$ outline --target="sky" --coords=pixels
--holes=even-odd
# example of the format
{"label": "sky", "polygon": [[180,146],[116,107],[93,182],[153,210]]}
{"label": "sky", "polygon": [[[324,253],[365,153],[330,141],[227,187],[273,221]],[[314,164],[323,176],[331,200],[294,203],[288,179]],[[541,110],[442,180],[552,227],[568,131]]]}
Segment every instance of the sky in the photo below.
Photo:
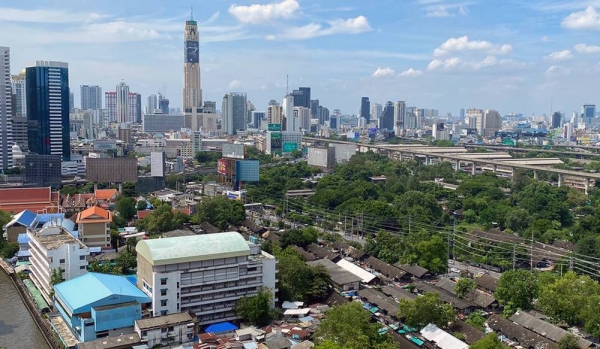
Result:
{"label": "sky", "polygon": [[200,56],[204,99],[216,101],[219,107],[226,92],[246,92],[258,110],[264,110],[271,99],[282,101],[286,91],[286,75],[290,90],[302,86],[312,87],[312,99],[319,99],[322,105],[356,115],[362,96],[369,96],[372,103],[405,100],[409,106],[438,109],[442,115],[449,112],[455,115],[463,108],[497,109],[502,115],[520,112],[527,116],[562,111],[569,116],[585,103],[600,104],[600,0],[278,0],[273,2],[258,0],[213,0],[195,1],[123,0],[119,1],[65,0],[0,0],[0,46],[11,47],[11,71],[16,74],[36,59],[68,62],[70,86],[75,95],[75,107],[80,106],[79,85],[100,85],[104,92],[112,90],[123,79],[133,92],[141,93],[143,106],[149,94],[165,91],[173,108],[181,105],[183,77],[183,29],[192,7],[200,28]]}

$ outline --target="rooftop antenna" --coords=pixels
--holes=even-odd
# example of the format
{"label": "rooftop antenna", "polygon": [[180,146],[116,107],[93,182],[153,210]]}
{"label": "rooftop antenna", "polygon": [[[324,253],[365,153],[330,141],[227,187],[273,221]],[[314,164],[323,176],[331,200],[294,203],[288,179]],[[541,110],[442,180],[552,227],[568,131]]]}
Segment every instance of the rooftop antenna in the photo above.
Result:
{"label": "rooftop antenna", "polygon": [[286,75],[286,96],[289,95],[289,75]]}
{"label": "rooftop antenna", "polygon": [[195,20],[194,19],[193,14],[193,5],[191,8],[191,21]]}

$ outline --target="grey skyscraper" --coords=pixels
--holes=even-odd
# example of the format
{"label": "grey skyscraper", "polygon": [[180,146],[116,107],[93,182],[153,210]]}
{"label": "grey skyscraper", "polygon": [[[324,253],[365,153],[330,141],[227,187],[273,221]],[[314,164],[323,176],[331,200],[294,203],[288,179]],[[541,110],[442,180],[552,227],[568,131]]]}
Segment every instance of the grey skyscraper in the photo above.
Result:
{"label": "grey skyscraper", "polygon": [[294,107],[298,106],[308,108],[310,108],[311,95],[311,91],[310,87],[301,87],[297,90],[293,90],[293,99],[294,97],[293,105]]}
{"label": "grey skyscraper", "polygon": [[63,62],[45,61],[37,61],[35,65],[26,68],[27,103],[28,117],[28,140],[30,152],[42,155],[61,155],[64,162],[70,160],[70,144],[69,95],[68,64]]}
{"label": "grey skyscraper", "polygon": [[[311,118],[314,119],[318,119],[318,115],[319,101],[318,99],[314,100],[311,100],[310,103],[310,108]],[[318,123],[322,124],[321,122]]]}
{"label": "grey skyscraper", "polygon": [[461,108],[460,113],[460,120],[463,121],[465,120],[465,109],[463,108]]}
{"label": "grey skyscraper", "polygon": [[69,95],[69,111],[72,111],[74,108],[74,93],[70,92]]}
{"label": "grey skyscraper", "polygon": [[135,116],[135,122],[141,124],[142,120],[142,98],[141,94],[137,93],[136,94],[135,113],[134,118]]}
{"label": "grey skyscraper", "polygon": [[12,119],[13,114],[12,109],[12,90],[10,76],[10,49],[7,47],[0,47],[0,169],[5,170],[13,167],[12,146],[13,146]]}
{"label": "grey skyscraper", "polygon": [[394,104],[390,101],[388,101],[385,106],[381,117],[379,120],[379,128],[385,130],[392,130],[394,127]]}
{"label": "grey skyscraper", "polygon": [[148,114],[153,114],[156,109],[157,109],[158,105],[158,100],[156,95],[154,94],[152,94],[147,97],[147,104],[145,113]]}
{"label": "grey skyscraper", "polygon": [[562,115],[561,112],[557,111],[552,114],[551,126],[553,129],[560,128],[561,126]]}
{"label": "grey skyscraper", "polygon": [[247,97],[246,93],[228,93],[223,97],[222,108],[222,130],[227,134],[231,135],[237,133],[237,131],[246,129],[247,105]]}
{"label": "grey skyscraper", "polygon": [[361,101],[360,116],[360,117],[365,118],[367,125],[370,121],[370,102],[369,97],[362,97]]}
{"label": "grey skyscraper", "polygon": [[581,117],[582,121],[585,125],[586,128],[590,128],[593,126],[593,122],[595,117],[596,108],[595,105],[589,104],[587,104],[582,106],[582,112]]}
{"label": "grey skyscraper", "polygon": [[80,85],[80,90],[81,110],[98,110],[102,109],[102,90],[100,86],[90,85]]}
{"label": "grey skyscraper", "polygon": [[27,117],[26,104],[26,89],[25,74],[23,73],[18,75],[13,75],[11,78],[12,92],[15,96],[16,100],[15,107],[16,110],[13,110],[13,113],[18,117]]}

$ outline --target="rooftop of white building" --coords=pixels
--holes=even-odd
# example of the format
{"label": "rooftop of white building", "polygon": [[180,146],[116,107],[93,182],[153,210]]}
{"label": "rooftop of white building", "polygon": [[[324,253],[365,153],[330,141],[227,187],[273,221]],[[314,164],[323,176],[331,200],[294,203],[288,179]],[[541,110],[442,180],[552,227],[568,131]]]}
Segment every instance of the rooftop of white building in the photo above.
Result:
{"label": "rooftop of white building", "polygon": [[136,250],[139,255],[155,266],[199,261],[242,256],[248,256],[250,253],[249,243],[237,232],[225,232],[220,233],[157,239],[142,240],[136,245]]}

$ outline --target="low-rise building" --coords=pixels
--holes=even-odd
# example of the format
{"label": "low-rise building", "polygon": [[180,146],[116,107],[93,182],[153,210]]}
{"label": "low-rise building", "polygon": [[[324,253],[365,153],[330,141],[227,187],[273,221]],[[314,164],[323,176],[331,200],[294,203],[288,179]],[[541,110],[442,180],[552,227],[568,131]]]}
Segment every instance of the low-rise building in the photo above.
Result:
{"label": "low-rise building", "polygon": [[327,270],[330,275],[331,280],[337,288],[341,291],[350,291],[359,289],[362,278],[355,275],[339,266],[330,260],[328,259],[321,259],[310,262],[305,263],[312,266],[321,265]]}
{"label": "low-rise building", "polygon": [[69,328],[78,341],[85,342],[96,340],[97,338],[110,337],[134,333],[135,321],[141,319],[143,311],[152,300],[125,277],[113,275],[96,273],[87,273],[87,274],[59,284],[55,285],[54,304],[59,313],[62,320]]}
{"label": "low-rise building", "polygon": [[135,331],[140,337],[143,343],[152,348],[158,345],[166,346],[178,343],[188,343],[192,341],[197,332],[197,319],[188,313],[184,312],[169,315],[150,318],[140,319],[135,321]]}
{"label": "low-rise building", "polygon": [[140,241],[136,247],[138,266],[138,287],[152,298],[152,310],[154,315],[165,315],[183,312],[191,312],[196,314],[200,325],[238,319],[234,310],[235,304],[241,297],[256,295],[264,286],[276,294],[276,259],[261,249],[255,238],[248,242],[237,232],[222,233],[147,240]]}
{"label": "low-rise building", "polygon": [[112,221],[112,213],[109,211],[97,206],[93,206],[77,214],[76,218],[76,222],[78,226],[79,239],[83,241],[88,247],[99,247],[103,248],[111,246],[110,229],[110,224]]}
{"label": "low-rise building", "polygon": [[307,159],[309,165],[316,166],[324,168],[331,168],[336,164],[335,159],[335,148],[331,147],[308,147],[308,154]]}
{"label": "low-rise building", "polygon": [[89,249],[83,243],[68,232],[66,228],[56,221],[51,221],[47,226],[37,231],[28,230],[27,235],[29,239],[29,243],[31,279],[42,293],[48,302],[52,302],[50,295],[53,292],[51,282],[52,275],[55,270],[61,271],[62,278],[66,281],[76,278],[87,273],[87,267],[88,263],[86,258],[89,254]]}

